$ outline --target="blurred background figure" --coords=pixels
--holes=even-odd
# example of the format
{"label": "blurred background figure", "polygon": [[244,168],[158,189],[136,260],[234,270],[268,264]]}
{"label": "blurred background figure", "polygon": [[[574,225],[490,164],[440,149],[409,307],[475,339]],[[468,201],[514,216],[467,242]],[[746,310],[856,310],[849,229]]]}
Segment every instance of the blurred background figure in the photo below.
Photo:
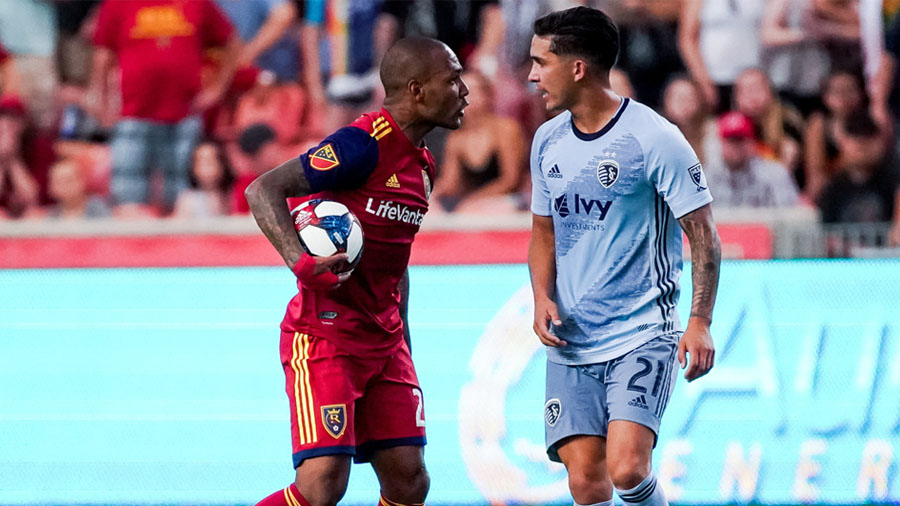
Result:
{"label": "blurred background figure", "polygon": [[[511,212],[526,208],[528,178],[523,178],[529,144],[536,128],[552,115],[527,80],[533,20],[552,11],[584,3],[607,11],[619,26],[622,52],[610,76],[614,91],[652,106],[680,128],[704,164],[712,173],[731,164],[739,176],[758,162],[737,163],[737,142],[724,149],[716,116],[734,109],[751,121],[758,159],[784,166],[805,203],[820,203],[825,189],[849,163],[839,140],[849,115],[867,107],[884,137],[894,142],[879,153],[892,168],[900,141],[900,97],[895,77],[900,49],[900,1],[864,0],[375,0],[334,1],[270,0],[12,0],[0,4],[0,86],[7,152],[15,154],[5,166],[1,200],[8,216],[39,216],[53,201],[49,169],[59,160],[73,159],[83,166],[89,195],[101,196],[121,217],[202,216],[244,212],[243,187],[254,177],[373,107],[382,94],[377,72],[383,52],[400,36],[435,36],[456,51],[472,83],[472,103],[462,129],[451,136],[440,130],[426,139],[443,173],[435,184],[435,209],[466,213]],[[712,186],[720,202],[725,190]],[[212,143],[196,150],[201,137]],[[741,197],[753,193],[741,184]],[[763,194],[753,204],[770,200]]]}
{"label": "blurred background figure", "polygon": [[[256,85],[240,97],[234,114],[232,130],[238,134],[253,124],[264,123],[270,126],[275,132],[279,143],[287,148],[305,139],[311,139],[307,127],[308,105],[307,96],[299,85],[291,82],[283,83],[276,82],[274,75],[267,71],[262,71]],[[226,139],[236,139],[236,134],[229,134]]]}
{"label": "blurred background figure", "polygon": [[217,5],[221,8],[235,28],[243,43],[237,62],[239,68],[253,67],[272,72],[279,82],[299,81],[301,75],[300,66],[301,60],[299,38],[299,31],[296,24],[297,16],[297,8],[291,0],[216,0]]}
{"label": "blurred background figure", "polygon": [[867,107],[862,81],[858,76],[850,72],[838,70],[830,74],[826,80],[822,92],[823,109],[814,113],[810,116],[804,137],[805,151],[804,165],[806,178],[804,192],[811,202],[817,201],[824,187],[836,172],[840,153],[838,143],[839,132],[848,118]]}
{"label": "blurred background figure", "polygon": [[32,176],[23,159],[23,138],[27,124],[26,111],[21,101],[15,97],[8,97],[0,100],[0,217],[13,218],[20,218],[35,211],[39,202],[39,189],[38,182]]}
{"label": "blurred background figure", "polygon": [[895,215],[900,179],[897,168],[884,144],[882,132],[866,110],[857,110],[846,119],[836,131],[836,138],[839,151],[839,163],[836,174],[825,186],[818,201],[824,223],[855,223],[890,222]]}
{"label": "blurred background figure", "polygon": [[[309,22],[305,14],[316,10],[312,4],[289,0],[216,0],[228,15],[244,42],[238,58],[238,70],[233,84],[218,110],[215,125],[207,134],[221,141],[234,141],[242,130],[251,124],[260,121],[276,122],[280,143],[292,142],[301,137],[320,138],[326,134],[324,130],[328,104],[325,94],[320,66],[319,45],[328,41],[322,38],[321,26]],[[248,107],[247,100],[251,95],[253,99]],[[215,66],[220,67],[220,57]]]}
{"label": "blurred background figure", "polygon": [[[316,76],[324,86],[321,98],[317,96],[318,91],[308,86],[314,99],[327,101],[314,112],[313,119],[321,124],[320,131],[327,134],[355,120],[358,115],[368,110],[376,98],[376,91],[379,85],[377,66],[381,56],[375,53],[388,47],[381,47],[376,43],[375,26],[383,4],[377,0],[359,0],[350,2],[306,2],[306,33],[303,37],[304,43],[312,43],[304,53],[304,58],[318,63]],[[385,4],[405,4],[408,2],[385,2]]]}
{"label": "blurred background figure", "polygon": [[296,156],[296,153],[286,153],[277,141],[277,134],[268,124],[260,123],[248,126],[240,135],[236,147],[228,151],[235,173],[235,179],[231,194],[230,212],[238,214],[249,214],[249,206],[244,195],[245,188],[261,174],[281,164],[288,156]]}
{"label": "blurred background figure", "polygon": [[709,160],[705,168],[710,190],[715,198],[713,205],[718,208],[737,207],[783,207],[794,206],[799,203],[797,188],[785,167],[777,161],[763,159],[759,154],[752,121],[746,116],[738,112],[729,112],[718,118],[718,129],[722,144],[722,160]]}
{"label": "blurred background figure", "polygon": [[[653,108],[660,108],[661,91],[672,75],[683,73],[685,69],[678,47],[678,20],[681,13],[683,0],[660,1],[656,0],[603,0],[592,2],[593,6],[601,9],[613,18],[618,26],[620,37],[620,54],[616,65],[630,80],[634,86],[628,95]],[[613,90],[618,89],[613,81]]]}
{"label": "blurred background figure", "polygon": [[231,187],[234,177],[223,150],[216,144],[212,142],[204,142],[197,147],[194,153],[190,180],[191,186],[179,194],[173,214],[174,218],[200,219],[218,216],[226,216],[229,212],[229,203]]}
{"label": "blurred background figure", "polygon": [[833,68],[851,71],[855,73],[863,74],[864,70],[863,53],[861,43],[860,0],[813,0],[810,25],[813,32],[827,52]]}
{"label": "blurred background figure", "polygon": [[766,71],[781,97],[793,105],[805,115],[818,108],[820,87],[830,68],[831,63],[828,53],[822,45],[813,25],[816,0],[767,0],[761,31],[761,39]]}
{"label": "blurred background figure", "polygon": [[106,217],[110,215],[110,209],[104,199],[89,192],[89,180],[86,167],[74,159],[65,159],[54,164],[49,170],[49,194],[55,203],[46,209],[45,215],[49,218],[60,219],[86,219]]}
{"label": "blurred background figure", "polygon": [[443,165],[435,185],[431,200],[440,204],[443,210],[471,213],[487,210],[510,212],[520,210],[520,204],[513,195],[521,185],[524,176],[527,147],[522,130],[515,121],[493,114],[494,89],[484,75],[477,71],[466,71],[462,77],[469,88],[469,102],[461,128],[448,134],[443,157]]}
{"label": "blurred background figure", "polygon": [[692,77],[702,89],[706,102],[715,111],[727,110],[730,106],[732,86],[740,73],[746,69],[759,67],[761,62],[760,29],[766,0],[684,0],[679,26],[678,45],[685,64]]}
{"label": "blurred background figure", "polygon": [[[108,101],[108,74],[116,61],[121,69],[122,117],[116,125],[112,141],[113,172],[110,191],[117,207],[116,214],[124,217],[145,216],[152,213],[146,205],[151,204],[151,169],[157,168],[164,175],[160,209],[164,213],[170,212],[178,194],[187,187],[191,156],[202,132],[202,124],[197,114],[207,109],[222,98],[230,82],[238,57],[239,41],[226,17],[211,0],[198,0],[193,2],[140,0],[125,2],[106,0],[100,8],[94,40],[96,47],[89,102],[96,116],[110,121],[109,111],[100,110]],[[203,48],[226,47],[218,77],[210,86],[200,90]]]}
{"label": "blurred background figure", "polygon": [[742,72],[735,81],[733,97],[734,109],[743,114],[752,121],[758,144],[759,156],[777,161],[786,167],[798,186],[803,185],[803,173],[801,169],[803,158],[802,144],[804,125],[802,118],[796,110],[780,101],[775,93],[767,76],[760,69],[749,69]]}
{"label": "blurred background figure", "polygon": [[10,53],[6,51],[5,47],[0,42],[0,96],[4,97],[11,96],[19,97],[21,84],[19,75],[17,71],[15,59]]}
{"label": "blurred background figure", "polygon": [[709,160],[719,160],[721,156],[721,142],[719,137],[715,118],[709,113],[699,85],[686,75],[675,76],[665,87],[662,96],[662,114],[680,129],[696,153],[700,161],[705,164]]}
{"label": "blurred background figure", "polygon": [[15,65],[19,79],[19,93],[23,100],[31,124],[39,131],[49,130],[54,126],[57,118],[56,99],[58,83],[55,61],[57,38],[56,13],[51,3],[39,0],[0,1],[0,39],[9,52],[15,55]]}
{"label": "blurred background figure", "polygon": [[900,152],[900,89],[897,85],[898,59],[900,59],[900,15],[895,15],[887,27],[884,39],[884,50],[881,55],[879,65],[869,86],[872,102],[870,108],[872,116],[884,130],[892,133],[895,151]]}

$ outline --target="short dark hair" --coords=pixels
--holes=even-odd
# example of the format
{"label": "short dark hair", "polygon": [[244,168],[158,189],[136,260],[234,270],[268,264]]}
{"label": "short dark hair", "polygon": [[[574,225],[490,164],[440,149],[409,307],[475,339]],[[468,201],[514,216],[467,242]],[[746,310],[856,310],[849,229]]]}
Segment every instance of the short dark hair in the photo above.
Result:
{"label": "short dark hair", "polygon": [[847,135],[854,138],[873,138],[877,137],[881,134],[881,130],[867,110],[858,110],[845,119],[844,124],[844,130]]}
{"label": "short dark hair", "polygon": [[618,30],[614,22],[601,10],[580,6],[565,10],[553,12],[536,20],[534,24],[535,35],[542,37],[551,36],[550,51],[558,55],[573,55],[583,57],[605,70],[610,70],[615,64],[619,50],[619,39]]}

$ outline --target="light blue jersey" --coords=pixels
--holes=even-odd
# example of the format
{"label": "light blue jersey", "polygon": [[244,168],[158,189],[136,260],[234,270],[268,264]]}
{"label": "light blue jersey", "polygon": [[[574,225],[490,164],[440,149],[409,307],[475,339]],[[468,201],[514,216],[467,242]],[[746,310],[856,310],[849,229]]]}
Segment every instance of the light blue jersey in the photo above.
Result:
{"label": "light blue jersey", "polygon": [[533,188],[532,213],[553,218],[556,250],[556,301],[563,324],[551,330],[569,344],[563,348],[548,348],[548,358],[554,362],[571,365],[603,362],[621,356],[656,337],[682,331],[676,308],[679,295],[679,279],[682,268],[682,231],[676,219],[712,201],[698,158],[678,128],[644,105],[625,98],[614,118],[600,132],[585,134],[576,129],[568,110],[542,125],[534,136],[531,158]]}

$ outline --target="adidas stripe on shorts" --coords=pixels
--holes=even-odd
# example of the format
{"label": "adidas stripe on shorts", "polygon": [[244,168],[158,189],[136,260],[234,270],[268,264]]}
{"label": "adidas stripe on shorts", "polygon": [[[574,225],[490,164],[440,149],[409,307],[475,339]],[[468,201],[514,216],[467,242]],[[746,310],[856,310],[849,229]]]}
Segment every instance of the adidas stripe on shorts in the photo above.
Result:
{"label": "adidas stripe on shorts", "polygon": [[551,460],[560,462],[556,444],[572,435],[595,435],[605,437],[610,420],[626,420],[641,424],[658,433],[661,418],[674,387],[678,369],[676,360],[678,333],[655,338],[624,355],[606,362],[584,365],[565,365],[547,361],[546,386],[546,399],[544,412],[547,453]]}

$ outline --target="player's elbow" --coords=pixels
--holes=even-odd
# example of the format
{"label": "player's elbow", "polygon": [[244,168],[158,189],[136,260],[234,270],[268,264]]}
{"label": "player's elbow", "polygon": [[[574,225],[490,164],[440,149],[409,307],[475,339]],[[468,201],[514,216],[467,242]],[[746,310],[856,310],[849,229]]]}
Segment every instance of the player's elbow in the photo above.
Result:
{"label": "player's elbow", "polygon": [[260,177],[256,177],[244,190],[244,195],[249,203],[256,199],[261,191],[260,186]]}
{"label": "player's elbow", "polygon": [[244,191],[244,195],[251,210],[256,207],[258,202],[264,198],[265,189],[264,186],[263,176],[259,176],[248,185]]}

